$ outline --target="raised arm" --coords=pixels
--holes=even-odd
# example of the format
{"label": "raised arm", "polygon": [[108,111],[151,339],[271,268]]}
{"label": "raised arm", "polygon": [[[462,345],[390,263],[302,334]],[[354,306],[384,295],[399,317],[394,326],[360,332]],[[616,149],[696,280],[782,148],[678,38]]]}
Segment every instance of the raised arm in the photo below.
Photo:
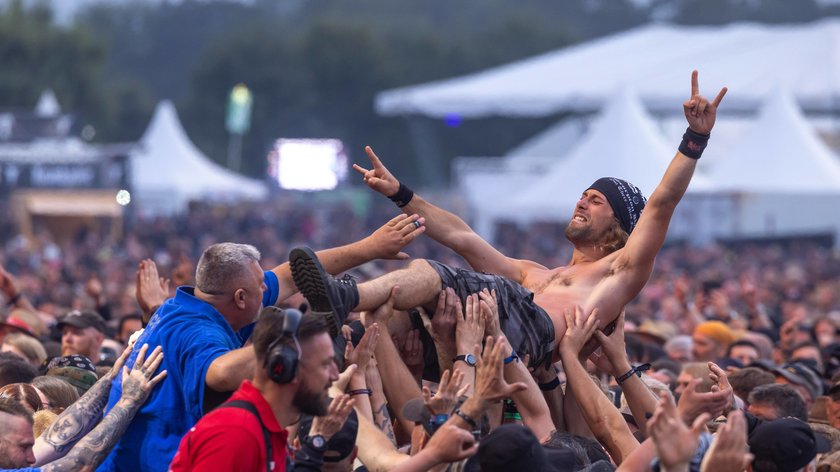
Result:
{"label": "raised arm", "polygon": [[[377,259],[408,259],[409,255],[401,250],[426,230],[421,217],[415,214],[411,215],[404,214],[397,216],[362,240],[343,246],[324,250],[316,252],[317,257],[327,272],[334,275]],[[292,277],[289,263],[285,262],[271,270],[278,276],[279,287],[278,304],[299,291]]]}
{"label": "raised arm", "polygon": [[426,232],[431,238],[462,256],[475,270],[501,275],[518,282],[522,281],[524,277],[523,272],[526,262],[508,258],[480,237],[458,216],[428,202],[418,195],[410,191],[395,178],[382,163],[369,145],[365,149],[371,162],[372,169],[368,170],[354,164],[353,168],[362,175],[365,183],[372,189],[392,199],[405,198],[397,203],[406,214],[416,214],[425,220]]}
{"label": "raised arm", "polygon": [[597,306],[604,313],[616,313],[640,291],[647,281],[653,268],[654,259],[664,242],[670,221],[693,176],[697,163],[715,122],[717,108],[727,91],[725,86],[711,102],[699,95],[698,72],[693,70],[691,80],[691,97],[682,105],[689,126],[677,153],[647,203],[635,228],[630,235],[624,247],[615,253],[616,257],[610,258],[611,267],[608,272],[613,275],[605,278],[595,289],[584,307],[587,311]]}
{"label": "raised arm", "polygon": [[43,472],[68,471],[93,471],[102,463],[116,443],[120,439],[139,408],[145,402],[154,386],[166,376],[166,370],[154,377],[155,372],[164,358],[159,347],[154,350],[148,359],[144,359],[148,346],[143,346],[131,371],[123,368],[123,388],[121,398],[100,423],[73,447],[65,457],[41,467]]}
{"label": "raised arm", "polygon": [[630,431],[620,413],[589,376],[579,359],[580,352],[587,340],[595,330],[597,320],[596,313],[592,312],[586,316],[578,306],[573,316],[568,310],[565,314],[567,330],[565,335],[560,342],[560,353],[567,379],[568,388],[572,390],[579,404],[585,420],[598,440],[605,448],[616,464],[621,464],[639,444]]}
{"label": "raised arm", "polygon": [[121,374],[123,365],[132,351],[132,346],[128,346],[117,360],[109,372],[100,379],[79,399],[62,412],[50,426],[36,439],[33,449],[36,460],[35,466],[46,464],[61,458],[101,420],[103,410],[107,404],[112,382],[116,376]]}

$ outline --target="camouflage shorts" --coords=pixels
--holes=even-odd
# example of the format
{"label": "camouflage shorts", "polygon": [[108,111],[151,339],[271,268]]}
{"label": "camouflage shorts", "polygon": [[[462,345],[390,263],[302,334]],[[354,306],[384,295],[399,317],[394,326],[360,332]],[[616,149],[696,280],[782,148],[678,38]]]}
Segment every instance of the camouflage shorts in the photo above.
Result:
{"label": "camouflage shorts", "polygon": [[442,281],[442,289],[453,288],[463,304],[469,294],[478,292],[485,288],[496,291],[501,329],[504,333],[520,358],[530,354],[530,367],[550,362],[555,343],[555,335],[553,323],[547,313],[533,301],[533,293],[515,282],[500,276],[451,267],[432,260],[426,260],[436,270]]}

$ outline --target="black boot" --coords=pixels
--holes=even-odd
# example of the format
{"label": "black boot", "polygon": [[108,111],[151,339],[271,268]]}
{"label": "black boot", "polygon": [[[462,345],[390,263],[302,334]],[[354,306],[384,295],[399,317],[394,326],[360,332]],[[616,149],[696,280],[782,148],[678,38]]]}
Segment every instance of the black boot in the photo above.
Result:
{"label": "black boot", "polygon": [[339,279],[334,278],[324,270],[313,250],[307,247],[297,247],[290,252],[289,259],[293,279],[298,289],[309,302],[313,314],[323,316],[326,320],[330,330],[330,335],[334,338],[339,335],[340,328],[346,319],[350,311],[358,305],[359,295],[355,280],[352,276],[346,275]]}

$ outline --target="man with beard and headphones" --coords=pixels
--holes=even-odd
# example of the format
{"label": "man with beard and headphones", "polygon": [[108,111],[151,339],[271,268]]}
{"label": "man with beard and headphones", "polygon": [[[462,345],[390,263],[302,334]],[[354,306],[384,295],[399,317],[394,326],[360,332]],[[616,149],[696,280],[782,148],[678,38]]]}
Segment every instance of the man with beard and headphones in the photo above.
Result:
{"label": "man with beard and headphones", "polygon": [[331,403],[327,391],[339,374],[334,358],[333,346],[325,319],[312,315],[302,315],[298,310],[284,310],[271,306],[262,310],[253,334],[253,343],[257,364],[252,381],[244,380],[230,400],[202,418],[183,438],[170,467],[171,471],[204,471],[231,470],[261,472],[290,470],[291,459],[287,447],[288,433],[285,428],[297,422],[301,414],[318,416],[294,457],[294,463],[320,469],[329,437],[339,430],[354,404],[348,395],[337,396]]}

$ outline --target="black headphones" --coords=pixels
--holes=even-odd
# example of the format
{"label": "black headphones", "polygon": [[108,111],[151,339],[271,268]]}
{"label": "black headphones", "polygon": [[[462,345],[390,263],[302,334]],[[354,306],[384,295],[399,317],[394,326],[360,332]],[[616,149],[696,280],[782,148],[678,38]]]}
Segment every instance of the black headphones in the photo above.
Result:
{"label": "black headphones", "polygon": [[[297,338],[298,325],[302,316],[300,311],[293,309],[283,310],[273,305],[262,309],[261,316],[271,316],[280,315],[284,316],[283,325],[283,333],[268,346],[264,364],[270,379],[279,384],[285,384],[290,382],[295,378],[300,354],[300,348]],[[293,340],[293,346],[282,341]]]}

